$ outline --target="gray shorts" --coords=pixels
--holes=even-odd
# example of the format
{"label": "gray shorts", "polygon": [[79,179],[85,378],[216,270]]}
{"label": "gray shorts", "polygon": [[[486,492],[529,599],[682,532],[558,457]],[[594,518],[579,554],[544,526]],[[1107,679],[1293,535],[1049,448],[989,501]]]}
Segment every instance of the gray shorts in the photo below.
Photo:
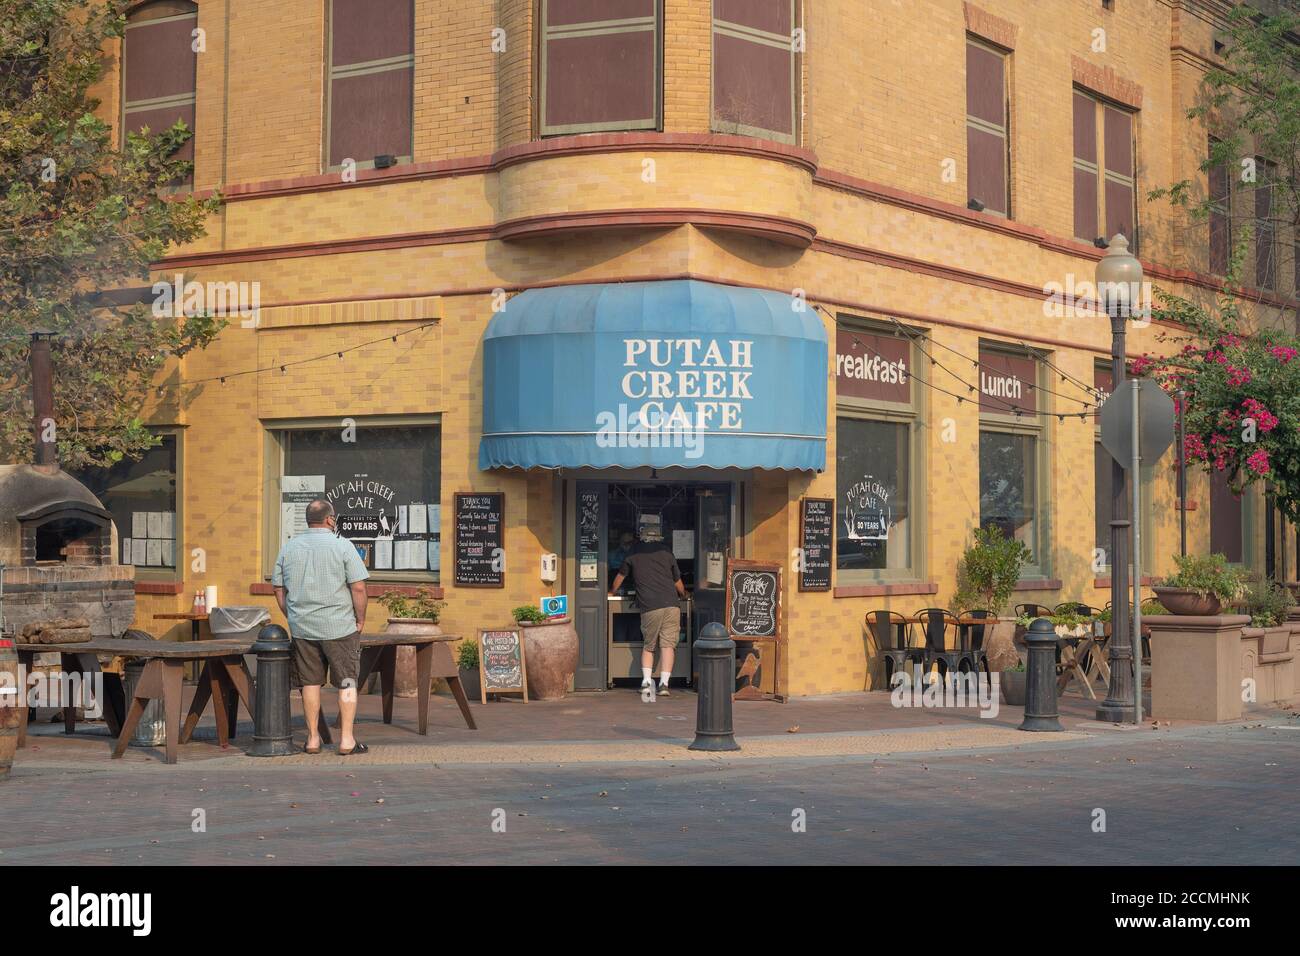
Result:
{"label": "gray shorts", "polygon": [[678,642],[680,635],[680,611],[678,606],[645,611],[641,613],[640,621],[643,638],[643,650],[652,653],[657,648],[674,648]]}
{"label": "gray shorts", "polygon": [[291,643],[291,660],[295,686],[321,686],[325,684],[327,671],[331,682],[336,688],[342,689],[345,681],[351,681],[347,686],[356,687],[359,675],[360,634],[355,632],[347,637],[330,640],[311,640],[294,638]]}

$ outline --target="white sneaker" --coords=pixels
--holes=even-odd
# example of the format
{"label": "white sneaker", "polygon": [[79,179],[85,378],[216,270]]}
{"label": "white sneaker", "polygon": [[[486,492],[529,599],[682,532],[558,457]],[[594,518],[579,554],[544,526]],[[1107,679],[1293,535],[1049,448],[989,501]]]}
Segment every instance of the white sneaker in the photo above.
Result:
{"label": "white sneaker", "polygon": [[641,686],[641,698],[643,702],[654,702],[655,698],[654,682],[653,679],[643,679]]}

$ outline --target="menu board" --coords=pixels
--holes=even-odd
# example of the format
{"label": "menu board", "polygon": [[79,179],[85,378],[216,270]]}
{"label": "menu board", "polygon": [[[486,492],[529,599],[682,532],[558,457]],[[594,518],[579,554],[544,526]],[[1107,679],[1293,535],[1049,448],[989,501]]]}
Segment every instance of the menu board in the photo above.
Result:
{"label": "menu board", "polygon": [[479,634],[479,651],[481,702],[486,704],[488,694],[521,693],[526,703],[528,699],[526,681],[526,663],[521,631],[517,629],[504,629],[496,630],[480,629]]}
{"label": "menu board", "polygon": [[504,493],[455,493],[455,511],[454,582],[457,587],[490,587],[503,588],[505,584],[504,543]]}
{"label": "menu board", "polygon": [[588,583],[599,582],[603,587],[603,581],[599,572],[601,492],[593,491],[581,491],[578,496],[579,521],[578,525],[579,583]]}
{"label": "menu board", "polygon": [[800,543],[802,558],[798,588],[802,591],[827,591],[832,585],[833,529],[835,507],[833,499],[805,498],[801,502],[801,522]]}
{"label": "menu board", "polygon": [[733,559],[728,564],[726,580],[726,628],[732,638],[738,640],[772,639],[779,640],[780,596],[780,565],[776,563]]}

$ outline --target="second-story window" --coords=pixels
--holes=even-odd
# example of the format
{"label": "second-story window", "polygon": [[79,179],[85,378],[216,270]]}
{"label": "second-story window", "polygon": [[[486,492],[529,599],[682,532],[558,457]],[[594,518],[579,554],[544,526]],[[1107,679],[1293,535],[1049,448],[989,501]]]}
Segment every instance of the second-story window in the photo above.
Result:
{"label": "second-story window", "polygon": [[[138,7],[129,14],[123,41],[122,93],[123,107],[122,126],[124,134],[148,128],[154,135],[182,120],[191,131],[195,128],[196,55],[193,32],[197,26],[197,6],[183,0],[159,0]],[[193,161],[194,141],[192,137],[176,154],[176,158]],[[178,185],[192,184],[192,174]]]}
{"label": "second-story window", "polygon": [[337,169],[350,160],[359,168],[373,168],[377,156],[391,156],[398,162],[409,162],[412,157],[413,70],[413,0],[330,0],[330,61],[326,148],[328,168]]}
{"label": "second-story window", "polygon": [[968,205],[1004,216],[1010,216],[1009,135],[1009,115],[1007,89],[1007,70],[1008,56],[1000,50],[968,38],[967,47],[967,143]]}
{"label": "second-story window", "polygon": [[540,135],[658,129],[661,95],[660,64],[661,8],[659,0],[542,0],[541,12],[540,105]]}
{"label": "second-story window", "polygon": [[1256,172],[1257,180],[1254,191],[1255,223],[1255,283],[1259,288],[1272,290],[1277,288],[1275,228],[1273,220],[1273,184],[1276,179],[1276,164],[1257,156],[1256,161]]}
{"label": "second-story window", "polygon": [[796,13],[795,0],[714,0],[712,32],[712,127],[715,131],[760,137],[790,143],[796,142],[798,74],[793,37]]}
{"label": "second-story window", "polygon": [[1136,204],[1136,168],[1134,140],[1134,114],[1094,98],[1081,90],[1075,89],[1073,101],[1074,166],[1074,236],[1090,242],[1098,238],[1108,240],[1116,234],[1124,234],[1134,252],[1138,247]]}
{"label": "second-story window", "polygon": [[[1209,265],[1211,273],[1225,275],[1229,267],[1231,248],[1231,175],[1227,163],[1220,162],[1209,167],[1208,174],[1208,194],[1211,204],[1209,215]],[[1210,162],[1214,162],[1216,148],[1220,142],[1211,136],[1209,143]]]}

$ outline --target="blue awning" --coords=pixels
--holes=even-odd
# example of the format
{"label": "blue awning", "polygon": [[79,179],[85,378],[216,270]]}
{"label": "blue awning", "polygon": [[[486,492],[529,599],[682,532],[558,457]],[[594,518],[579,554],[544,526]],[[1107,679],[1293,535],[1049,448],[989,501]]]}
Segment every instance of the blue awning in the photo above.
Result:
{"label": "blue awning", "polygon": [[821,471],[825,469],[828,363],[827,334],[815,310],[789,295],[691,280],[581,285],[529,290],[513,298],[491,321],[484,336],[483,434],[479,450],[479,468],[729,467]]}

